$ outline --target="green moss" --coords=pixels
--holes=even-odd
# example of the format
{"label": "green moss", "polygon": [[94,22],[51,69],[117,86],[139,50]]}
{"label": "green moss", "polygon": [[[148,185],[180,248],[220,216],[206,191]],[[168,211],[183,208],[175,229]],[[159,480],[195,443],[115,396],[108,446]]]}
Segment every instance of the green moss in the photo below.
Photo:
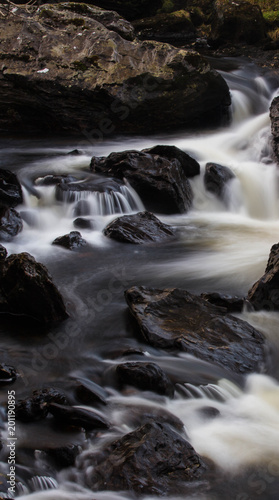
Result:
{"label": "green moss", "polygon": [[78,14],[84,15],[88,15],[90,13],[90,9],[89,6],[84,3],[82,3],[68,2],[70,3],[62,4],[64,8]]}
{"label": "green moss", "polygon": [[267,11],[263,13],[264,18],[267,22],[271,22],[272,23],[276,21],[278,21],[279,23],[279,10],[275,11]]}
{"label": "green moss", "polygon": [[168,13],[172,12],[175,8],[175,6],[172,0],[163,0],[162,4],[162,8],[158,10],[158,13]]}

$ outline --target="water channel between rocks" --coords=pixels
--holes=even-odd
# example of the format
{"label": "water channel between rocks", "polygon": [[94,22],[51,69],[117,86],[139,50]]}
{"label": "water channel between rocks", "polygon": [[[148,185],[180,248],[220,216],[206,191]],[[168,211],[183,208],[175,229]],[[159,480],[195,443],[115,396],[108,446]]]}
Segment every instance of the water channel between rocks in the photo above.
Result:
{"label": "water channel between rocks", "polygon": [[[115,437],[133,430],[128,417],[131,412],[141,413],[141,408],[149,407],[167,410],[182,420],[191,443],[197,452],[214,463],[220,480],[176,497],[171,500],[197,499],[202,500],[226,499],[245,500],[260,498],[267,500],[279,498],[279,336],[279,314],[274,312],[244,312],[239,315],[265,334],[272,354],[268,374],[251,374],[246,377],[234,376],[226,370],[183,353],[175,356],[144,344],[133,332],[123,292],[134,284],[155,287],[180,287],[194,293],[219,292],[245,296],[253,283],[263,274],[271,246],[279,241],[279,182],[278,167],[272,162],[269,113],[268,109],[273,96],[277,95],[279,84],[274,77],[260,73],[252,64],[240,61],[238,69],[230,73],[222,73],[229,83],[232,96],[233,123],[227,128],[204,133],[174,133],[167,136],[128,138],[122,137],[91,144],[86,140],[1,140],[0,167],[16,172],[24,187],[24,204],[17,208],[25,220],[23,232],[5,245],[9,253],[28,252],[46,266],[65,299],[71,318],[46,335],[29,329],[24,323],[15,330],[7,320],[1,323],[0,349],[2,360],[20,369],[22,375],[12,387],[19,399],[44,386],[59,387],[70,393],[76,379],[83,378],[102,382],[109,394],[109,403],[103,412],[113,425]],[[80,230],[87,243],[80,251],[72,252],[50,244],[54,239],[74,229],[75,207],[78,197],[73,201],[55,202],[54,186],[36,186],[40,199],[30,192],[31,179],[53,173],[77,175],[81,179],[94,176],[89,170],[91,156],[105,156],[112,152],[150,147],[157,144],[175,145],[197,159],[201,166],[201,175],[190,180],[194,193],[193,208],[186,214],[158,216],[163,221],[179,229],[178,240],[158,245],[138,246],[119,244],[105,237],[101,230],[119,214],[140,211],[145,208],[138,196],[128,185],[111,198],[105,194],[92,195],[86,198],[94,225],[93,230]],[[59,432],[48,423],[24,424],[17,422],[18,492],[20,498],[34,500],[64,499],[87,500],[120,500],[133,498],[132,493],[90,492],[86,479],[90,471],[89,453],[102,447],[109,437],[109,430],[91,440],[79,432]],[[141,348],[147,359],[155,362],[168,374],[172,381],[187,388],[188,398],[177,392],[174,399],[137,390],[120,393],[113,379],[113,367],[123,361],[143,359],[136,353]],[[206,162],[215,162],[229,167],[236,176],[228,186],[225,203],[204,188],[203,175]],[[70,443],[80,445],[76,466],[57,472],[47,465],[41,452],[46,446],[65,446]],[[200,409],[209,406],[221,412],[217,419],[206,419]],[[4,445],[1,457],[4,475],[7,451]],[[6,386],[1,392],[1,403],[5,408],[7,393]],[[82,151],[81,155],[73,156],[65,154],[76,148]],[[131,353],[125,357],[121,354],[129,349]]]}

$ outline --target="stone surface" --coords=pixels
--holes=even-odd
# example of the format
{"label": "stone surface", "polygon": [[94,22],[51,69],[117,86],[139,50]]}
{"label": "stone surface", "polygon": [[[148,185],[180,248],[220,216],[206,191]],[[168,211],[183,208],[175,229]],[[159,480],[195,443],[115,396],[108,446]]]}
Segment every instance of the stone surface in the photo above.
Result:
{"label": "stone surface", "polygon": [[33,392],[32,396],[24,399],[17,402],[15,409],[16,417],[19,421],[26,422],[32,422],[43,419],[47,416],[48,412],[48,406],[51,402],[55,402],[60,404],[67,405],[68,401],[63,393],[52,388],[45,388],[47,389],[38,390]]}
{"label": "stone surface", "polygon": [[18,375],[16,370],[14,367],[6,365],[7,364],[0,363],[0,384],[3,385],[7,384],[8,383],[12,383],[16,380]]}
{"label": "stone surface", "polygon": [[247,298],[248,300],[255,310],[259,310],[264,309],[270,311],[279,311],[279,243],[272,246],[269,257],[265,272],[261,278],[252,286],[248,292]]}
{"label": "stone surface", "polygon": [[121,384],[134,386],[142,390],[152,391],[159,394],[174,397],[174,387],[169,378],[161,368],[157,364],[143,361],[141,362],[131,361],[117,365],[116,372],[118,379]]}
{"label": "stone surface", "polygon": [[9,241],[20,232],[22,231],[23,227],[22,221],[20,216],[18,212],[14,208],[10,208],[2,207],[0,210],[0,241]]}
{"label": "stone surface", "polygon": [[0,261],[2,261],[6,259],[8,253],[5,247],[0,244]]}
{"label": "stone surface", "polygon": [[164,157],[157,154],[141,151],[130,150],[118,153],[112,153],[107,157],[93,157],[91,161],[90,167],[92,171],[103,175],[116,177],[121,179],[125,178],[136,191],[141,198],[147,209],[161,213],[185,213],[191,206],[193,197],[193,193],[189,182],[180,161],[176,157],[176,151],[173,158],[169,159],[166,155],[171,151],[166,152]]}
{"label": "stone surface", "polygon": [[55,419],[59,424],[66,425],[70,425],[85,428],[83,429],[89,430],[97,428],[103,428],[107,429],[110,425],[108,421],[99,413],[90,409],[82,408],[75,406],[67,406],[59,404],[54,403],[50,403],[49,408],[49,412],[53,415]]}
{"label": "stone surface", "polygon": [[8,314],[28,316],[48,326],[58,323],[68,317],[62,297],[60,293],[54,284],[45,266],[37,262],[32,256],[27,253],[13,254],[1,263],[0,272],[1,279],[0,290],[0,311]]}
{"label": "stone surface", "polygon": [[204,181],[205,186],[207,190],[215,194],[218,198],[224,199],[226,194],[226,188],[229,181],[236,177],[234,174],[228,167],[213,163],[207,163],[205,168]]}
{"label": "stone surface", "polygon": [[272,141],[275,160],[276,160],[278,165],[279,165],[279,96],[274,98],[271,104],[270,111],[271,126],[272,136],[273,140]]}
{"label": "stone surface", "polygon": [[109,223],[104,230],[104,235],[123,243],[141,244],[150,243],[158,243],[174,239],[175,235],[171,227],[163,223],[156,217],[152,214],[148,212],[141,212],[137,214],[122,216]]}
{"label": "stone surface", "polygon": [[101,453],[93,458],[92,474],[90,480],[90,485],[93,490],[103,489],[110,490],[126,490],[140,494],[168,495],[174,492],[180,493],[183,489],[183,483],[200,479],[207,468],[202,459],[188,442],[166,424],[153,422],[146,424],[112,443]]}
{"label": "stone surface", "polygon": [[225,310],[229,313],[239,312],[238,313],[242,312],[244,305],[245,299],[240,297],[236,296],[227,295],[214,292],[212,293],[205,293],[201,294],[201,297],[212,304],[226,309]]}
{"label": "stone surface", "polygon": [[86,242],[82,237],[79,231],[71,231],[70,233],[56,238],[51,244],[61,246],[69,250],[75,250],[80,248],[86,244]]}
{"label": "stone surface", "polygon": [[8,170],[0,169],[0,207],[14,207],[22,203],[23,199],[22,189],[17,177],[15,174]]}
{"label": "stone surface", "polygon": [[177,128],[216,126],[229,119],[230,96],[228,87],[223,78],[213,70],[205,59],[194,51],[178,49],[170,45],[154,41],[132,41],[126,40],[94,18],[92,13],[76,12],[69,10],[69,4],[43,4],[33,15],[19,10],[7,19],[0,18],[0,53],[2,69],[0,76],[0,131],[35,133],[78,133],[84,137],[84,142],[92,144],[113,133],[149,133],[161,130],[173,130]]}
{"label": "stone surface", "polygon": [[144,339],[153,346],[165,349],[175,349],[186,352],[206,361],[211,362],[237,373],[260,371],[264,368],[265,356],[265,347],[264,338],[261,333],[256,330],[246,322],[226,313],[225,309],[213,305],[201,298],[181,289],[169,289],[161,290],[143,287],[132,287],[124,293],[131,312],[137,321],[140,331]]}

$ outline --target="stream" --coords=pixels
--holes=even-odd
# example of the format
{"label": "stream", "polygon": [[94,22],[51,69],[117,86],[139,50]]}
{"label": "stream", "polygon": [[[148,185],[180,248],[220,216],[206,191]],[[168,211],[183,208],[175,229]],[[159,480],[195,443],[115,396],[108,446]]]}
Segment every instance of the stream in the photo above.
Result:
{"label": "stream", "polygon": [[[32,391],[44,387],[60,388],[70,395],[77,380],[92,380],[104,387],[108,394],[108,405],[100,411],[112,424],[112,429],[90,436],[76,430],[58,432],[47,417],[45,421],[26,424],[16,422],[17,480],[17,496],[8,495],[4,480],[0,497],[27,500],[131,500],[134,495],[126,492],[91,492],[88,480],[90,473],[90,454],[106,446],[107,441],[133,431],[130,413],[140,414],[147,407],[166,410],[182,420],[190,442],[197,452],[213,462],[218,479],[170,499],[175,500],[230,500],[276,500],[279,496],[279,314],[272,311],[244,311],[238,315],[263,333],[272,352],[268,373],[240,376],[184,353],[173,355],[145,344],[134,334],[123,292],[134,284],[160,288],[179,287],[194,293],[216,292],[245,296],[251,286],[264,272],[271,246],[279,241],[279,171],[272,159],[269,108],[272,98],[278,94],[279,80],[244,60],[238,59],[238,69],[220,71],[229,84],[232,98],[232,120],[230,126],[219,130],[191,133],[182,131],[170,134],[145,137],[119,137],[92,144],[85,139],[1,139],[0,167],[14,171],[24,187],[24,204],[17,208],[24,221],[24,230],[12,240],[3,244],[10,253],[28,252],[46,266],[64,298],[70,318],[47,333],[31,327],[25,322],[15,328],[12,321],[2,320],[0,343],[1,361],[16,367],[21,375],[15,383],[0,389],[2,439],[4,444],[0,454],[1,476],[7,474],[7,431],[4,412],[7,402],[7,390],[15,390],[17,400],[31,395]],[[175,145],[195,158],[201,165],[201,175],[190,179],[194,194],[193,207],[187,214],[157,215],[161,220],[179,230],[179,239],[159,245],[125,245],[106,238],[102,232],[105,226],[121,213],[131,213],[145,210],[142,201],[128,184],[118,194],[94,193],[89,196],[78,193],[74,200],[56,201],[55,187],[36,184],[36,196],[30,187],[34,180],[50,174],[71,174],[81,179],[96,178],[89,170],[91,156],[105,156],[112,152],[151,147],[157,144]],[[174,399],[134,389],[121,392],[115,383],[113,375],[115,365],[128,360],[141,360],[140,349],[148,360],[157,363],[177,386]],[[51,244],[55,238],[74,230],[73,221],[77,215],[77,202],[86,201],[93,229],[80,231],[87,244],[75,253]],[[215,162],[230,168],[235,175],[228,187],[224,202],[204,188],[203,173],[207,162]],[[49,464],[41,449],[75,444],[80,447],[75,466],[58,471]],[[200,410],[205,407],[214,408],[220,412],[217,418],[207,419]],[[76,148],[83,153],[77,156],[66,154]],[[143,496],[142,500],[150,500],[157,497]]]}

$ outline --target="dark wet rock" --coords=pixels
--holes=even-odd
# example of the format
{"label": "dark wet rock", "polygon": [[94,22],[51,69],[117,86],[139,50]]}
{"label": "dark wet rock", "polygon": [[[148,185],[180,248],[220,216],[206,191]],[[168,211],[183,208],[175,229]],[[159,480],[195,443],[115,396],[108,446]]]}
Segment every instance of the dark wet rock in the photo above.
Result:
{"label": "dark wet rock", "polygon": [[80,150],[76,149],[73,150],[67,153],[67,155],[72,156],[78,156],[82,155],[82,152]]}
{"label": "dark wet rock", "polygon": [[57,184],[77,182],[78,180],[77,178],[71,175],[65,174],[67,175],[60,175],[51,174],[35,179],[35,184],[39,186],[46,186],[57,185]]}
{"label": "dark wet rock", "polygon": [[93,172],[100,173],[107,176],[112,176],[121,179],[125,178],[140,196],[147,209],[161,213],[184,213],[191,207],[193,196],[192,189],[179,160],[175,158],[171,159],[142,151],[136,151],[132,150],[118,153],[111,153],[107,158],[101,158],[93,157],[90,166]]}
{"label": "dark wet rock", "polygon": [[77,228],[82,229],[92,230],[95,228],[95,224],[93,219],[87,219],[82,217],[78,217],[73,221],[73,225]]}
{"label": "dark wet rock", "polygon": [[6,365],[1,363],[0,366],[0,384],[2,385],[8,383],[14,383],[18,376],[18,374],[15,368],[11,366]]}
{"label": "dark wet rock", "polygon": [[214,71],[203,57],[191,50],[179,49],[167,44],[154,41],[130,41],[123,38],[125,29],[121,29],[121,35],[109,28],[84,3],[77,7],[67,3],[41,5],[34,13],[25,12],[10,16],[8,24],[2,16],[0,22],[0,39],[2,67],[0,82],[0,132],[51,133],[78,134],[84,138],[84,143],[92,145],[110,135],[125,133],[147,134],[162,130],[211,126],[218,126],[229,120],[230,95],[228,87],[221,75]]}
{"label": "dark wet rock", "polygon": [[75,406],[66,406],[54,403],[49,404],[49,411],[53,416],[57,422],[63,425],[69,425],[83,428],[87,430],[90,430],[99,428],[106,429],[110,427],[109,423],[105,417],[95,411]]}
{"label": "dark wet rock", "polygon": [[259,5],[254,5],[249,2],[246,2],[242,0],[233,1],[229,0],[217,0],[214,2],[213,17],[211,28],[211,35],[210,44],[215,47],[225,43],[232,43],[245,42],[249,44],[256,44],[267,39],[265,22]]}
{"label": "dark wet rock", "polygon": [[271,126],[272,136],[272,140],[274,155],[276,160],[279,166],[279,96],[278,96],[273,99],[273,100],[271,104],[270,111]]}
{"label": "dark wet rock", "polygon": [[220,412],[217,408],[210,406],[205,406],[198,409],[198,412],[201,416],[206,418],[207,419],[213,419],[219,416],[220,416]]}
{"label": "dark wet rock", "polygon": [[152,391],[161,395],[165,395],[170,397],[174,397],[174,387],[166,373],[155,363],[143,361],[138,362],[136,361],[131,361],[120,364],[116,367],[116,374],[121,385],[131,385],[143,390]]}
{"label": "dark wet rock", "polygon": [[201,298],[181,289],[169,289],[161,290],[143,287],[132,287],[124,293],[131,312],[137,321],[140,331],[144,339],[153,346],[165,349],[177,349],[188,353],[209,362],[215,363],[234,372],[241,373],[259,371],[263,369],[265,361],[265,348],[264,337],[248,323],[231,315],[227,315],[224,309],[211,304]]}
{"label": "dark wet rock", "polygon": [[82,199],[80,200],[78,200],[74,207],[74,216],[78,217],[90,215],[91,211],[90,202],[89,204],[88,200]]}
{"label": "dark wet rock", "polygon": [[183,151],[175,146],[169,145],[156,145],[156,146],[142,150],[142,152],[160,156],[167,159],[172,160],[177,159],[180,163],[183,171],[186,177],[190,178],[200,174],[200,166],[198,162],[188,154]]}
{"label": "dark wet rock", "polygon": [[5,247],[0,244],[0,261],[1,261],[5,260],[8,254],[8,253]]}
{"label": "dark wet rock", "polygon": [[75,389],[75,393],[79,401],[87,405],[99,403],[106,405],[107,403],[108,395],[107,391],[100,386],[94,382],[87,379],[78,379],[78,384]]}
{"label": "dark wet rock", "polygon": [[264,309],[270,311],[279,311],[279,243],[272,246],[269,257],[265,272],[261,278],[252,286],[248,292],[247,298],[249,302],[255,310],[259,310]]}
{"label": "dark wet rock", "polygon": [[80,248],[86,244],[86,242],[82,237],[79,231],[71,231],[70,233],[56,238],[51,244],[61,246],[69,250],[75,250]]}
{"label": "dark wet rock", "polygon": [[64,468],[74,466],[75,464],[75,460],[79,453],[79,446],[73,444],[58,448],[53,448],[45,449],[44,451],[54,464],[57,469],[60,470]]}
{"label": "dark wet rock", "polygon": [[205,293],[201,294],[201,297],[212,304],[215,305],[219,307],[225,308],[228,313],[241,312],[242,312],[244,306],[245,300],[245,299],[240,297],[217,293],[218,292],[214,292],[212,293]]}
{"label": "dark wet rock", "polygon": [[165,42],[176,46],[180,46],[195,41],[197,34],[196,29],[192,22],[189,12],[183,10],[167,13],[160,13],[149,18],[144,17],[144,18],[133,22],[133,25],[136,31],[138,38],[142,40],[156,40],[160,42]]}
{"label": "dark wet rock", "polygon": [[43,419],[47,416],[49,411],[48,408],[50,403],[57,403],[63,405],[68,405],[68,401],[64,394],[56,389],[50,388],[46,388],[38,391],[34,391],[31,397],[18,401],[15,409],[16,417],[19,421],[26,422],[32,422]]}
{"label": "dark wet rock", "polygon": [[1,262],[0,275],[1,275],[0,290],[1,299],[0,302],[0,311],[8,314],[28,316],[48,326],[58,323],[64,320],[68,317],[62,297],[60,293],[54,284],[45,266],[37,262],[29,253],[23,253],[19,254],[12,254],[3,262]]}
{"label": "dark wet rock", "polygon": [[0,210],[0,240],[5,241],[10,241],[14,237],[20,232],[22,231],[23,227],[22,221],[20,216],[18,212],[14,208],[10,208],[2,207]]}
{"label": "dark wet rock", "polygon": [[133,407],[129,405],[125,414],[125,422],[129,425],[135,428],[146,424],[156,422],[162,424],[166,424],[170,425],[173,429],[177,430],[180,434],[186,436],[184,425],[182,421],[176,416],[161,406],[141,405],[137,407]]}
{"label": "dark wet rock", "polygon": [[123,243],[141,244],[150,243],[159,243],[173,239],[175,236],[174,232],[171,227],[163,223],[156,217],[152,214],[148,212],[141,212],[137,214],[119,217],[108,224],[104,230],[104,235]]}
{"label": "dark wet rock", "polygon": [[220,198],[223,199],[225,196],[227,183],[235,177],[234,173],[227,167],[213,163],[207,163],[206,165],[204,177],[204,183],[207,190],[215,194]]}
{"label": "dark wet rock", "polygon": [[189,443],[167,425],[154,422],[146,424],[112,443],[100,454],[92,458],[95,462],[90,480],[90,485],[93,490],[105,489],[110,490],[124,490],[133,491],[140,494],[146,494],[169,495],[175,491],[181,493],[182,482],[194,481],[201,478],[206,469],[204,462]]}
{"label": "dark wet rock", "polygon": [[22,189],[17,177],[15,174],[8,170],[0,169],[0,207],[14,207],[22,203],[23,199]]}

